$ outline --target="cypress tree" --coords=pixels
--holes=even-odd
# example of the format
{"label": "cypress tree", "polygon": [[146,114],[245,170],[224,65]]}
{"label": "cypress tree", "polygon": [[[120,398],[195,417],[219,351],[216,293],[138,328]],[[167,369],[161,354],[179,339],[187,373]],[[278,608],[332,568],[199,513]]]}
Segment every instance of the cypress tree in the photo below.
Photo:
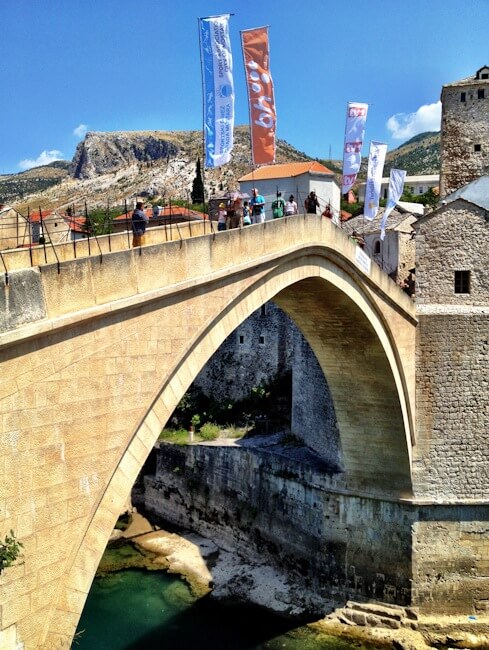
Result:
{"label": "cypress tree", "polygon": [[192,203],[204,203],[204,186],[202,177],[201,166],[200,158],[198,158],[196,165],[196,174],[193,182],[191,194]]}

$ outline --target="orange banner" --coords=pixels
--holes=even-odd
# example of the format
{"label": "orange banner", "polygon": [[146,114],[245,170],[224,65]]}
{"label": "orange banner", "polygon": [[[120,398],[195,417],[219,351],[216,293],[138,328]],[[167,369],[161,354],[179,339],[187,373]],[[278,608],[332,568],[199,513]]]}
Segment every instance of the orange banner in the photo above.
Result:
{"label": "orange banner", "polygon": [[275,163],[275,147],[276,115],[273,82],[270,74],[269,59],[268,28],[262,27],[254,29],[242,31],[241,34],[249,101],[251,139],[253,163],[257,165]]}

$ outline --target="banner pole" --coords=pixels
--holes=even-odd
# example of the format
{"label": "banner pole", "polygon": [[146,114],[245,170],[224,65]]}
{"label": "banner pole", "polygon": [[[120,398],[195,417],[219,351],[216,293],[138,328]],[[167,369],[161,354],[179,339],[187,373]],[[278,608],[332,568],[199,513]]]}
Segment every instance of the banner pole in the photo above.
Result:
{"label": "banner pole", "polygon": [[[205,118],[204,73],[202,51],[202,47],[201,24],[202,18],[198,18],[199,47],[199,52],[201,71],[202,102],[202,147],[203,155],[202,159],[203,163],[201,168],[203,187],[203,192],[204,228],[204,235],[205,233],[205,174],[206,160],[205,137]],[[210,210],[209,212],[208,218],[211,219]]]}

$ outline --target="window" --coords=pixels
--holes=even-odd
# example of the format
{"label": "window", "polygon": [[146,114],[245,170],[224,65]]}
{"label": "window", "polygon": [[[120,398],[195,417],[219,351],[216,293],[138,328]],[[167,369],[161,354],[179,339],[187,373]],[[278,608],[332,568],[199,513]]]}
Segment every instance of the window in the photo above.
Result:
{"label": "window", "polygon": [[478,89],[477,93],[478,99],[484,99],[485,94],[485,90],[483,89]]}
{"label": "window", "polygon": [[389,189],[385,188],[383,194],[383,198],[386,199],[388,198],[388,190]]}
{"label": "window", "polygon": [[420,186],[418,189],[419,194],[423,194],[424,193],[424,189],[423,186]]}
{"label": "window", "polygon": [[381,250],[381,244],[380,240],[377,240],[374,245],[374,254],[380,254]]}
{"label": "window", "polygon": [[263,304],[260,309],[260,315],[262,316],[266,316],[266,304]]}
{"label": "window", "polygon": [[260,345],[264,345],[265,343],[265,337],[262,335],[260,335],[259,339],[259,343]]}
{"label": "window", "polygon": [[470,271],[455,271],[454,288],[454,292],[457,294],[470,294]]}
{"label": "window", "polygon": [[481,152],[481,144],[474,144],[474,152]]}
{"label": "window", "polygon": [[489,73],[482,73],[481,75],[481,79],[489,79]]}
{"label": "window", "polygon": [[461,102],[465,102],[466,100],[466,94],[465,92],[461,92],[460,102],[461,100]]}
{"label": "window", "polygon": [[244,344],[244,337],[245,336],[241,335],[239,337],[239,344],[242,345]]}

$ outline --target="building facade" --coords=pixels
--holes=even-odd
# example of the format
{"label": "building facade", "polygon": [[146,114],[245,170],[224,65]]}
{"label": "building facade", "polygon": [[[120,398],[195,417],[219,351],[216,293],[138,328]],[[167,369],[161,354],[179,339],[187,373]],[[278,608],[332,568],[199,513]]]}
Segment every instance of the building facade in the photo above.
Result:
{"label": "building facade", "polygon": [[443,86],[441,97],[442,105],[440,194],[441,198],[489,172],[489,66],[483,66],[472,76]]}
{"label": "building facade", "polygon": [[305,212],[304,203],[307,196],[311,191],[315,191],[320,204],[319,214],[326,206],[330,206],[339,223],[341,193],[339,185],[335,178],[334,173],[323,165],[315,161],[289,163],[265,166],[259,168],[239,179],[240,191],[251,195],[252,188],[256,187],[266,200],[265,208],[267,220],[272,218],[271,204],[280,190],[285,201],[293,194],[298,205],[299,215]]}
{"label": "building facade", "polygon": [[[440,178],[439,174],[426,175],[406,176],[404,184],[404,189],[415,196],[423,195],[430,189],[439,188]],[[388,195],[388,190],[390,178],[388,177],[383,177],[381,184],[381,198],[387,199]],[[367,184],[363,183],[359,185],[358,198],[359,202],[364,202],[365,198],[365,185]]]}

